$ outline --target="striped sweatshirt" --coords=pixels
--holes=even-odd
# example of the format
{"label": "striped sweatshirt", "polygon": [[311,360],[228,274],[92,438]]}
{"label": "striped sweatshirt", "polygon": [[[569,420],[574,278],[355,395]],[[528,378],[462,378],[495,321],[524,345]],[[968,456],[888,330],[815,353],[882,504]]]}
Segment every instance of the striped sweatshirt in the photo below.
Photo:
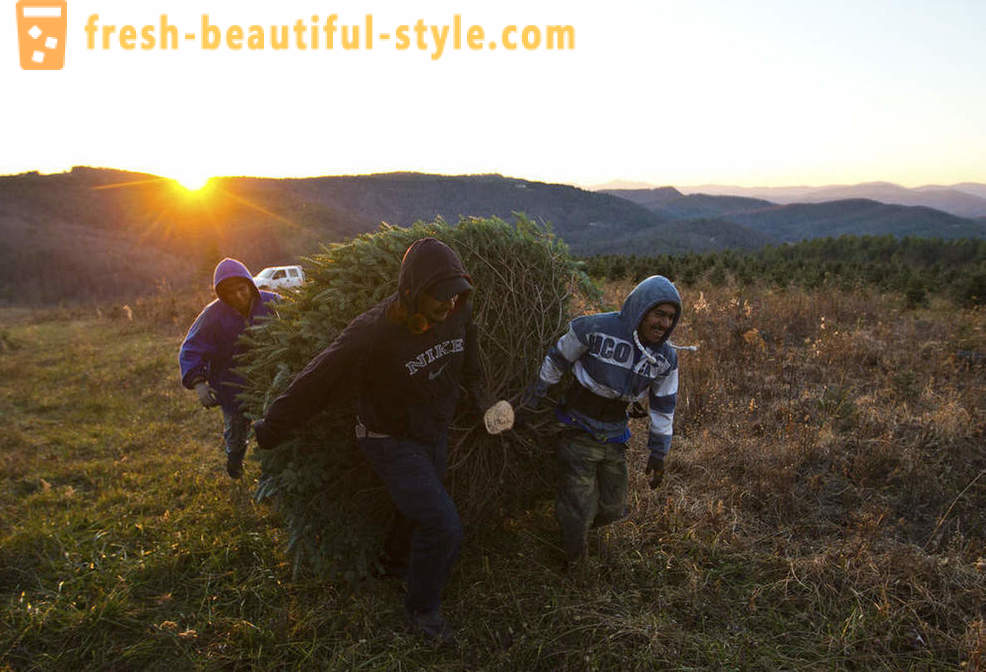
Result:
{"label": "striped sweatshirt", "polygon": [[[559,382],[566,372],[571,371],[576,384],[604,400],[612,400],[613,404],[639,402],[648,397],[650,421],[648,447],[652,455],[663,459],[669,451],[678,386],[678,358],[668,341],[681,315],[681,296],[672,283],[664,276],[651,276],[640,283],[629,293],[620,311],[581,316],[571,321],[569,329],[549,350],[540,369],[534,394],[543,398],[549,386]],[[601,441],[625,441],[629,436],[626,418],[601,420],[567,407],[563,400],[558,410],[560,420],[584,429]],[[638,325],[650,309],[664,302],[675,306],[675,318],[659,343],[644,343],[637,334]],[[568,390],[569,397],[584,390]]]}

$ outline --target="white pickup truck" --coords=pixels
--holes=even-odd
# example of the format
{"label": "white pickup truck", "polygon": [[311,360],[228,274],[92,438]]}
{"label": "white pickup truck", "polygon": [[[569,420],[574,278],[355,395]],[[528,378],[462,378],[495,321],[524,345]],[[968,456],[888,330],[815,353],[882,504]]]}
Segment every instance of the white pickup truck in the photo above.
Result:
{"label": "white pickup truck", "polygon": [[254,276],[254,282],[258,289],[269,290],[274,290],[287,287],[294,287],[302,285],[305,281],[305,277],[301,266],[295,265],[284,266],[268,267],[262,270]]}

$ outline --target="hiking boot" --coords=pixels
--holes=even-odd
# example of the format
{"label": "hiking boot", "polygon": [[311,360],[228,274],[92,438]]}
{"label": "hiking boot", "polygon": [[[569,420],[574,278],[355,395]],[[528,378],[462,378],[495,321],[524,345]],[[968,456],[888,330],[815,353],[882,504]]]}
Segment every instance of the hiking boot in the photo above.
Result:
{"label": "hiking boot", "polygon": [[245,451],[240,451],[242,452],[228,453],[227,456],[226,470],[231,479],[237,480],[241,477],[243,472],[242,463]]}
{"label": "hiking boot", "polygon": [[430,611],[408,611],[408,618],[410,626],[412,632],[437,646],[455,645],[455,636],[448,624],[437,609]]}

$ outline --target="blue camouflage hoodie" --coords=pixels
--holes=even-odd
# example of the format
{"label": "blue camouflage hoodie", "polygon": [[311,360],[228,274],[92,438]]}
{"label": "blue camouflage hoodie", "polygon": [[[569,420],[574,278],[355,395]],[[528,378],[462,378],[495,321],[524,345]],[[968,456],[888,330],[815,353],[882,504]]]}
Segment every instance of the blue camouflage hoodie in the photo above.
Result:
{"label": "blue camouflage hoodie", "polygon": [[[622,442],[629,438],[625,405],[648,396],[650,425],[648,447],[652,455],[663,459],[669,451],[678,384],[678,367],[677,354],[668,341],[681,315],[681,298],[674,285],[664,276],[651,276],[640,283],[629,293],[620,311],[581,316],[571,321],[569,330],[550,349],[541,367],[535,393],[542,398],[550,385],[559,382],[565,372],[572,370],[575,381],[557,412],[562,421],[585,430],[602,442]],[[676,308],[674,320],[658,344],[644,343],[636,333],[641,320],[652,307],[664,303],[673,304]],[[616,415],[602,420],[579,411],[570,402],[573,396],[586,396],[586,391],[601,398],[600,402],[621,409]]]}
{"label": "blue camouflage hoodie", "polygon": [[204,379],[217,392],[221,408],[228,413],[236,413],[241,410],[236,395],[241,391],[244,380],[233,372],[234,359],[243,349],[236,341],[245,328],[255,323],[256,319],[272,314],[272,303],[281,298],[277,293],[257,290],[247,266],[236,260],[226,257],[215,267],[213,285],[218,294],[219,283],[229,278],[240,277],[249,280],[254,294],[247,320],[234,308],[219,297],[205,307],[191,326],[182,344],[179,355],[182,385],[191,390]]}

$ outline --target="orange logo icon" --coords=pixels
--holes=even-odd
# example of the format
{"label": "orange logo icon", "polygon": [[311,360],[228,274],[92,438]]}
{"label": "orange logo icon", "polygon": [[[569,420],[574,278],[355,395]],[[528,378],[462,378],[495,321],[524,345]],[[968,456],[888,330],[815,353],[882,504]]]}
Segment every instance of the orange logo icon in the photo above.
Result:
{"label": "orange logo icon", "polygon": [[64,66],[65,42],[67,30],[67,9],[65,0],[18,0],[17,5],[17,19],[21,68],[27,70],[58,70]]}

